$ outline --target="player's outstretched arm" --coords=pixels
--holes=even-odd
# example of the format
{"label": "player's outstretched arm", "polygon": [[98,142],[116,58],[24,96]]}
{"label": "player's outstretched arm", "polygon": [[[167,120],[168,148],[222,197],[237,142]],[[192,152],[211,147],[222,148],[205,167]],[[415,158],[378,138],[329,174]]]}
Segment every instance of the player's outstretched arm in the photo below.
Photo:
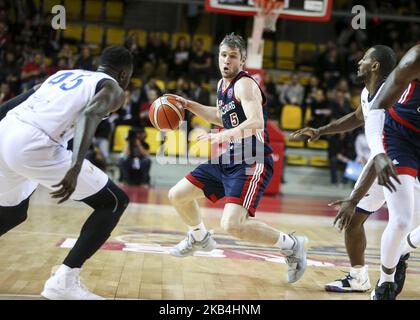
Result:
{"label": "player's outstretched arm", "polygon": [[80,172],[84,158],[94,136],[97,127],[104,117],[120,108],[124,102],[124,92],[116,82],[110,80],[104,82],[102,87],[99,91],[93,98],[82,114],[76,125],[73,146],[73,155],[71,165],[62,181],[52,187],[62,187],[58,190],[51,193],[54,198],[61,198],[60,203],[66,201],[71,195],[75,189],[77,181],[77,178]]}
{"label": "player's outstretched arm", "polygon": [[397,66],[388,77],[384,84],[384,86],[372,106],[372,109],[388,109],[400,98],[404,91],[410,83],[413,80],[420,77],[420,44],[411,48],[402,58]]}
{"label": "player's outstretched arm", "polygon": [[333,134],[351,131],[359,127],[364,123],[362,109],[360,105],[355,111],[344,116],[322,127],[318,128],[314,128],[308,127],[300,129],[290,134],[289,139],[293,141],[301,141],[303,140],[314,141],[320,138],[322,135]]}
{"label": "player's outstretched arm", "polygon": [[223,124],[219,113],[217,108],[210,106],[206,106],[194,101],[186,99],[180,96],[172,94],[166,94],[174,97],[182,106],[184,108],[190,111],[196,115],[208,121],[213,124],[223,127]]}

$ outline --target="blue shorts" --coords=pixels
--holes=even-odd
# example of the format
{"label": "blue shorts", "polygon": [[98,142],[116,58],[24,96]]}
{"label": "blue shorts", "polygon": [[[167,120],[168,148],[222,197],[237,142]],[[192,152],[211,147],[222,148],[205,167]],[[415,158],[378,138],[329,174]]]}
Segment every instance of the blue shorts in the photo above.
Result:
{"label": "blue shorts", "polygon": [[384,125],[384,130],[383,139],[384,147],[388,156],[393,162],[396,168],[397,174],[406,174],[417,178],[420,167],[420,133],[415,132],[395,120],[388,114],[387,114]]}
{"label": "blue shorts", "polygon": [[257,207],[262,195],[268,184],[273,174],[273,160],[270,155],[264,158],[264,163],[260,163],[248,164],[244,163],[240,164],[215,164],[208,162],[200,165],[190,173],[186,177],[190,182],[202,190],[207,198],[213,202],[225,197],[226,203],[234,203],[242,206],[247,209],[250,216],[254,216]]}

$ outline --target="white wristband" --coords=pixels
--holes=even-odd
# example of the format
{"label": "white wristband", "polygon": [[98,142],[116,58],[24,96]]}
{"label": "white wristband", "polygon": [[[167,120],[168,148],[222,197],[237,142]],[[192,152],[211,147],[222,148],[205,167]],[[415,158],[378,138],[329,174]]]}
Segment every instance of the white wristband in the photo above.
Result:
{"label": "white wristband", "polygon": [[386,153],[383,144],[383,132],[385,115],[385,111],[382,109],[375,109],[369,111],[365,124],[365,132],[367,141],[371,151],[371,158],[381,153]]}

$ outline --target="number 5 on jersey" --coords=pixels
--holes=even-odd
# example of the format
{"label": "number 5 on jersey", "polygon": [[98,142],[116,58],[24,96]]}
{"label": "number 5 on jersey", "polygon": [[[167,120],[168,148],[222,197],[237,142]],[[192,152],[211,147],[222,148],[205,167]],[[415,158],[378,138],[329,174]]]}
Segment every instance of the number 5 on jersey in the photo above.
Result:
{"label": "number 5 on jersey", "polygon": [[231,114],[230,115],[230,120],[232,127],[236,127],[239,123],[239,120],[236,112],[235,112]]}

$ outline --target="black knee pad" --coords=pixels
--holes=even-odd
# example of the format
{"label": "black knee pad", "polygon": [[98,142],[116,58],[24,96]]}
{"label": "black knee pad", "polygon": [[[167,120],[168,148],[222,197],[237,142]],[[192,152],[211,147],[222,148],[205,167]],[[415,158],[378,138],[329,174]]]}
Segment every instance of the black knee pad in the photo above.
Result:
{"label": "black knee pad", "polygon": [[82,200],[82,201],[90,206],[95,210],[100,209],[108,209],[119,218],[125,210],[129,203],[129,199],[125,192],[116,185],[109,179],[105,187],[95,194],[89,197]]}
{"label": "black knee pad", "polygon": [[23,200],[19,205],[11,207],[6,207],[0,206],[0,235],[4,234],[11,229],[25,221],[27,218],[27,214],[29,203],[29,198]]}

